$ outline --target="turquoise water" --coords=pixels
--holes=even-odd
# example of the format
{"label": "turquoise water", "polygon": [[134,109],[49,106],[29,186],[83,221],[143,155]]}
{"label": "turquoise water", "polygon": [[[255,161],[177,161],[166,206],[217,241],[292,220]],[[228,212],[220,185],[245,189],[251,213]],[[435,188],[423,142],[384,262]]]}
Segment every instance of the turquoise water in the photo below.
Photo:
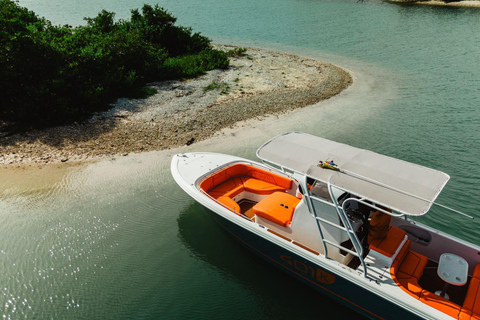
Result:
{"label": "turquoise water", "polygon": [[[356,314],[288,277],[241,247],[209,219],[203,209],[177,187],[168,173],[170,158],[175,150],[108,160],[81,170],[73,170],[60,181],[41,190],[10,190],[0,196],[0,267],[0,304],[5,318],[77,319],[82,318],[118,319],[128,318],[175,319],[252,319],[362,318]],[[173,1],[157,2],[177,16],[180,24],[191,26],[217,42],[279,50],[335,63],[353,72],[355,84],[339,96],[315,108],[301,111],[278,124],[258,125],[252,129],[256,136],[246,139],[229,134],[210,143],[194,144],[189,150],[217,151],[253,158],[257,147],[273,135],[290,130],[301,130],[445,171],[453,177],[438,200],[478,218],[472,221],[436,208],[422,222],[479,244],[479,168],[480,82],[479,45],[480,9],[458,9],[392,5],[381,1],[271,0],[193,0]],[[140,7],[144,1],[68,0],[20,0],[20,3],[57,24],[81,25],[83,16],[95,16],[102,8],[117,12],[117,18],[127,18],[131,8]]]}

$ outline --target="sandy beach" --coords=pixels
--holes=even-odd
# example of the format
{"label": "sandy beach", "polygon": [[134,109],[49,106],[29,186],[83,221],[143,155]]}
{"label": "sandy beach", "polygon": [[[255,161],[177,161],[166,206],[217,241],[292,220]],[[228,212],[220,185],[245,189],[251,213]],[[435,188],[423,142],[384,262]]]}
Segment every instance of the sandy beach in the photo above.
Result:
{"label": "sandy beach", "polygon": [[[316,103],[336,95],[351,84],[352,79],[348,72],[333,65],[297,56],[251,48],[245,54],[231,59],[231,67],[227,70],[214,70],[199,78],[185,81],[172,81],[148,84],[159,92],[146,99],[119,99],[112,109],[107,112],[95,115],[92,119],[85,123],[52,128],[45,130],[35,130],[22,134],[0,136],[0,166],[9,167],[37,166],[47,164],[60,164],[119,156],[146,151],[161,150],[184,145],[189,145],[208,138],[221,129],[234,126],[237,122],[284,112]],[[231,50],[232,46],[218,46],[225,50]]]}

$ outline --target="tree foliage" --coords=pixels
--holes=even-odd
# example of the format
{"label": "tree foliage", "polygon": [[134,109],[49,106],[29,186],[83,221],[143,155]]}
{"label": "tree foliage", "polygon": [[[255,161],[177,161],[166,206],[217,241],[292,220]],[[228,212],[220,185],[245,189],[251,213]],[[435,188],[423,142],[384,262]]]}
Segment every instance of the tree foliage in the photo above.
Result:
{"label": "tree foliage", "polygon": [[121,96],[138,94],[146,83],[150,81],[195,77],[215,68],[227,68],[229,63],[228,56],[223,52],[213,49],[209,39],[183,26],[175,26],[176,18],[159,6],[144,5],[141,11],[132,9],[130,20],[115,21],[115,14],[104,10],[93,18],[86,18],[86,25],[76,27],[66,26],[55,26],[26,8],[20,7],[14,0],[0,0],[0,120],[26,128],[56,125],[84,119],[94,112],[106,109],[113,100]]}

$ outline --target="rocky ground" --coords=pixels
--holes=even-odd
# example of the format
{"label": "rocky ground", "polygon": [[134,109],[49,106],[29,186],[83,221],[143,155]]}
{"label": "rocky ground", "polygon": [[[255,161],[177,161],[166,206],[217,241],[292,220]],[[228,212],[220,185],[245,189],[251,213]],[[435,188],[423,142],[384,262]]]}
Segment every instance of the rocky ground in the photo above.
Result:
{"label": "rocky ground", "polygon": [[[110,111],[96,115],[89,122],[8,136],[0,137],[0,166],[4,166],[68,162],[114,156],[137,152],[165,149],[196,142],[208,138],[221,129],[232,126],[239,121],[279,113],[313,104],[336,95],[351,84],[352,80],[349,74],[336,66],[296,56],[256,49],[248,48],[246,54],[231,59],[231,67],[227,70],[215,70],[197,79],[182,81],[172,81],[149,84],[159,92],[146,99],[129,100],[120,98]],[[231,46],[219,46],[225,50],[231,50]]]}

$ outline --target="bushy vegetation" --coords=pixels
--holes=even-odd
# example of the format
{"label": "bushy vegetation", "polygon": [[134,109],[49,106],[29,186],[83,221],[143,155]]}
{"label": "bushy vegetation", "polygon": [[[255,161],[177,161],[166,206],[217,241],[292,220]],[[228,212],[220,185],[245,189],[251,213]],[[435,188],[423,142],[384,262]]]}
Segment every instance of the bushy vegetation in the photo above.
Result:
{"label": "bushy vegetation", "polygon": [[235,48],[228,51],[227,54],[230,57],[240,57],[245,55],[248,49],[240,47],[239,48]]}
{"label": "bushy vegetation", "polygon": [[103,11],[94,18],[86,18],[87,25],[78,27],[64,26],[55,26],[43,18],[39,18],[34,12],[19,6],[14,0],[0,0],[0,121],[23,127],[42,127],[63,124],[84,119],[94,112],[106,109],[114,99],[123,96],[134,96],[142,93],[142,89],[147,82],[153,81],[195,77],[215,68],[227,68],[229,63],[227,54],[212,48],[209,39],[185,27],[175,25],[176,18],[159,6],[144,5],[141,11],[132,9],[130,20],[115,21],[115,13]]}

